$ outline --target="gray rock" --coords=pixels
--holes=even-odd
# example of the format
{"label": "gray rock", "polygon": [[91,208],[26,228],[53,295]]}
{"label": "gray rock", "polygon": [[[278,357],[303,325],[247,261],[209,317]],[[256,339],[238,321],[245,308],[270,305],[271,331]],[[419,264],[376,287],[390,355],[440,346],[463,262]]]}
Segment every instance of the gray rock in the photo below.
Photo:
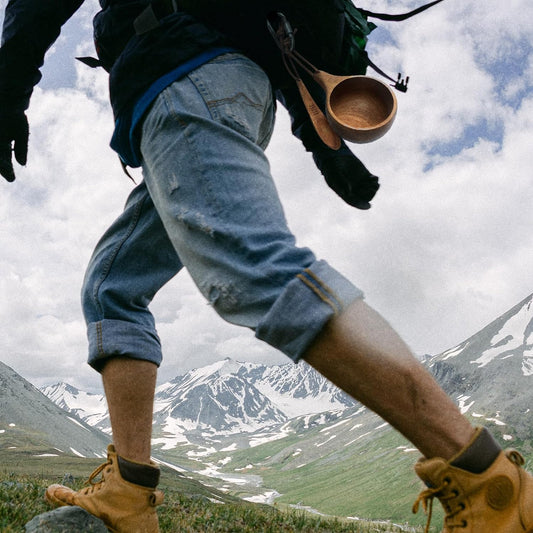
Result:
{"label": "gray rock", "polygon": [[63,477],[62,484],[65,485],[72,485],[74,482],[74,476],[70,473],[65,473]]}
{"label": "gray rock", "polygon": [[102,521],[89,513],[80,507],[73,506],[71,507],[61,507],[52,511],[38,515],[25,525],[25,529],[26,533],[77,533],[81,532],[88,533],[108,533],[108,530]]}

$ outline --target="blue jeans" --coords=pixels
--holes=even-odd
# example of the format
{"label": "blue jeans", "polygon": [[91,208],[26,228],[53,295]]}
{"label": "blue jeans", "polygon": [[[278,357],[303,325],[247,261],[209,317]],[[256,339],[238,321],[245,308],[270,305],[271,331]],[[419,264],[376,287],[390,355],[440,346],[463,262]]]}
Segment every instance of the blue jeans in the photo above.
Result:
{"label": "blue jeans", "polygon": [[268,78],[258,66],[240,54],[224,54],[201,66],[163,91],[149,110],[142,126],[143,182],[132,191],[123,212],[101,239],[90,262],[82,291],[83,309],[88,326],[89,363],[98,370],[107,358],[121,355],[150,361],[159,365],[162,359],[160,343],[149,305],[156,292],[183,268],[187,269],[201,292],[221,317],[230,322],[253,329],[257,336],[297,361],[327,322],[354,300],[362,297],[362,292],[324,261],[318,261],[309,249],[297,247],[287,224],[264,152],[273,130],[275,106]]}

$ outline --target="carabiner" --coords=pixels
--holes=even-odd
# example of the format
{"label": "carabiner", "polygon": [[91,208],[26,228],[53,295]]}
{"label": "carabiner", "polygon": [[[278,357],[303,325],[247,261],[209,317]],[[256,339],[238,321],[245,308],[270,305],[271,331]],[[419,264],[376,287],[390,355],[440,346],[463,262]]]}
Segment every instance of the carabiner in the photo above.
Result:
{"label": "carabiner", "polygon": [[[267,18],[267,27],[279,48],[285,53],[293,52],[295,47],[295,41],[294,32],[289,22],[284,14],[280,12],[270,14]],[[274,17],[278,17],[278,24],[275,30],[273,24],[274,22]]]}

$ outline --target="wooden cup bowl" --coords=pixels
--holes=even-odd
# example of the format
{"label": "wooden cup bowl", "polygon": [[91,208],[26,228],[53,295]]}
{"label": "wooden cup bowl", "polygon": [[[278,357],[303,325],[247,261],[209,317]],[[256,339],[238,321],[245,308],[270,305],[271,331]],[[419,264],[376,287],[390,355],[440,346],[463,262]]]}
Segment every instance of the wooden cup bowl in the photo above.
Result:
{"label": "wooden cup bowl", "polygon": [[326,105],[326,115],[331,128],[341,137],[351,142],[358,143],[368,143],[376,140],[383,136],[391,127],[397,113],[397,100],[391,88],[383,82],[367,76],[351,76],[345,77],[335,76],[321,72],[315,77],[325,90],[327,98]]}

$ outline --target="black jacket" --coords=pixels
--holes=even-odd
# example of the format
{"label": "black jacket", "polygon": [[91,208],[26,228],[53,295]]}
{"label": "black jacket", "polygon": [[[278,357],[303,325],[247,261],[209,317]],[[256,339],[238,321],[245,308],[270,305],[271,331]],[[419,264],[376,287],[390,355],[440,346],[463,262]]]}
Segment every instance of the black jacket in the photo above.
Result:
{"label": "black jacket", "polygon": [[[280,55],[266,28],[265,17],[271,10],[284,9],[291,3],[286,0],[231,0],[242,7],[241,17],[234,16],[238,10],[228,11],[226,3],[218,0],[202,0],[204,4],[223,5],[225,9],[219,13],[212,9],[212,19],[203,23],[189,14],[178,12],[163,18],[157,30],[136,35],[132,23],[151,0],[99,0],[101,9],[94,18],[94,34],[97,52],[110,73],[110,99],[115,118],[131,107],[152,83],[184,62],[212,48],[235,46],[261,65],[270,77],[279,99],[290,111],[293,133],[301,139],[307,151],[329,153],[316,134],[294,84],[283,68]],[[84,0],[9,0],[6,9],[0,51],[0,108],[23,111],[28,108],[33,88],[41,79],[40,68],[43,64],[45,53],[58,37],[62,26],[82,4]],[[311,54],[319,49],[313,41],[306,43],[300,39],[308,56],[318,68],[322,68],[320,55],[315,57]],[[192,13],[199,0],[180,0],[181,4]],[[319,88],[310,87],[317,102],[324,98]],[[298,19],[298,8],[305,4],[306,0],[292,0]],[[264,46],[246,45],[256,41],[259,34]],[[343,142],[342,152],[351,154]]]}
{"label": "black jacket", "polygon": [[[133,29],[133,21],[148,4],[150,0],[99,0],[102,10],[94,17],[94,34],[97,48],[105,61],[113,63],[110,72],[110,96],[114,115],[118,116],[126,106],[131,105],[155,80],[184,62],[212,47],[226,46],[228,40],[218,32],[207,28],[192,17],[183,13],[176,13],[165,18],[158,30],[137,37]],[[82,4],[84,0],[10,0],[6,8],[0,53],[0,105],[7,105],[12,108],[27,109],[34,86],[39,82],[41,75],[39,70],[43,63],[45,53],[58,37],[62,26]]]}

